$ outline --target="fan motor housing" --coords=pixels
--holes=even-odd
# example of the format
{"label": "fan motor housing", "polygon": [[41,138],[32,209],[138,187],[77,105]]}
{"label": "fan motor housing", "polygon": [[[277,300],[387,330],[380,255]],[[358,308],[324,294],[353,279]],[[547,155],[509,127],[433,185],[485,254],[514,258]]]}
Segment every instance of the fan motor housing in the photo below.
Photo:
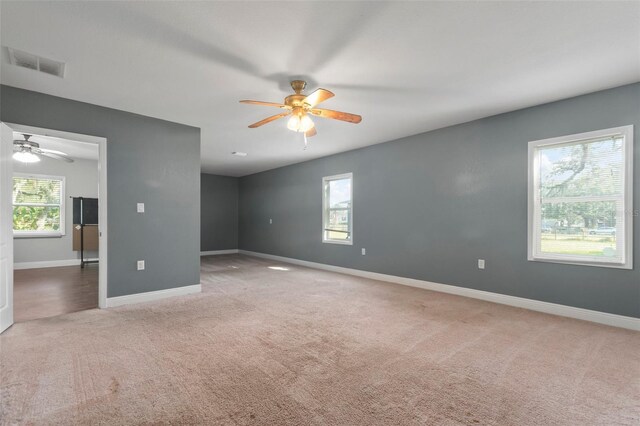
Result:
{"label": "fan motor housing", "polygon": [[35,142],[33,142],[29,140],[32,135],[28,134],[23,134],[24,139],[22,140],[15,140],[13,141],[14,145],[19,145],[22,149],[29,148],[35,148],[35,149],[39,148],[39,144]]}
{"label": "fan motor housing", "polygon": [[301,107],[304,105],[303,101],[306,97],[306,95],[300,94],[294,94],[286,97],[284,101],[285,105],[293,107]]}

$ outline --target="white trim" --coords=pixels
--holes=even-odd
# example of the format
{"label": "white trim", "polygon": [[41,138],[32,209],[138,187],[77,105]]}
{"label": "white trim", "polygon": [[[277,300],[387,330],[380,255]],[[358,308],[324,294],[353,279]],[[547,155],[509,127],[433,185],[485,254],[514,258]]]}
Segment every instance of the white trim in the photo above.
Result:
{"label": "white trim", "polygon": [[[529,261],[535,261],[626,269],[633,269],[633,133],[634,125],[618,127],[528,142],[528,238],[527,257]],[[542,204],[538,187],[540,181],[537,150],[541,147],[570,145],[580,142],[596,141],[608,137],[624,137],[623,150],[625,165],[625,172],[623,176],[624,193],[621,198],[622,207],[618,219],[618,225],[623,230],[617,234],[617,245],[618,257],[610,259],[592,256],[555,254],[541,252],[537,235],[541,226],[539,213]],[[544,201],[546,202],[585,201],[617,200],[621,197],[561,197]]]}
{"label": "white trim", "polygon": [[[354,205],[353,200],[353,172],[339,174],[338,175],[326,176],[322,178],[322,224],[321,231],[322,229],[321,239],[322,243],[345,245],[353,245],[354,235],[353,228],[353,209]],[[350,179],[350,197],[349,220],[349,240],[338,240],[325,238],[325,229],[328,225],[327,213],[329,209],[327,205],[327,185],[330,181],[337,180],[342,180],[344,179]]]}
{"label": "white trim", "polygon": [[13,166],[12,161],[12,147],[13,133],[11,128],[4,123],[0,122],[0,334],[14,323],[13,306],[13,278],[14,274],[13,269],[13,258],[14,242],[12,237],[12,172]]}
{"label": "white trim", "polygon": [[108,202],[107,197],[108,193],[107,188],[107,139],[102,137],[80,134],[69,132],[36,127],[26,125],[11,123],[6,123],[13,131],[43,136],[48,136],[72,140],[97,144],[99,148],[99,157],[98,161],[99,175],[99,210],[98,214],[99,218],[99,261],[102,266],[99,270],[98,299],[98,304],[100,308],[107,308],[108,270]]}
{"label": "white trim", "polygon": [[420,280],[354,269],[324,264],[262,253],[242,250],[238,253],[252,256],[294,264],[307,267],[325,270],[403,285],[472,298],[515,307],[527,309],[539,312],[582,320],[633,330],[640,331],[640,318],[630,317],[568,306],[478,290]]}
{"label": "white trim", "polygon": [[99,148],[99,220],[99,261],[102,266],[99,269],[99,308],[107,308],[108,272],[108,217],[107,164],[107,139],[98,142]]}
{"label": "white trim", "polygon": [[33,232],[24,231],[17,234],[13,230],[13,239],[37,239],[44,238],[42,239],[53,238],[62,238],[64,235],[57,232],[46,232],[38,233],[37,231]]}
{"label": "white trim", "polygon": [[197,285],[192,285],[148,292],[134,294],[115,297],[106,298],[106,307],[110,308],[130,304],[134,304],[159,300],[170,297],[187,295],[189,294],[200,293],[202,290],[201,284],[195,284]]}
{"label": "white trim", "polygon": [[239,252],[238,249],[226,249],[224,250],[204,251],[200,251],[200,256],[220,255],[229,254],[236,254]]}
{"label": "white trim", "polygon": [[[14,270],[33,269],[69,266],[80,266],[80,259],[63,259],[65,260],[41,261],[23,262],[13,263]],[[85,259],[87,260],[94,261],[99,259]]]}

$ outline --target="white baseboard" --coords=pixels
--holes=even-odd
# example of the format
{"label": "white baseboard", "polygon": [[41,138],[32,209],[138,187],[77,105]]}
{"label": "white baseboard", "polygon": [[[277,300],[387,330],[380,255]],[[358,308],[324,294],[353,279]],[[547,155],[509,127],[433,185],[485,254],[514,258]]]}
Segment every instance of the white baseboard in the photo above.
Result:
{"label": "white baseboard", "polygon": [[597,311],[523,298],[478,290],[420,280],[330,265],[262,253],[243,250],[239,250],[239,253],[303,266],[388,282],[440,292],[462,296],[531,310],[561,316],[598,323],[632,330],[640,331],[640,318],[630,317]]}
{"label": "white baseboard", "polygon": [[[15,270],[29,269],[46,268],[52,267],[71,266],[80,266],[80,259],[66,259],[64,260],[43,261],[25,262],[20,262],[14,263],[13,268]],[[93,258],[91,259],[84,259],[87,261],[97,261],[97,258]]]}
{"label": "white baseboard", "polygon": [[192,285],[148,292],[134,294],[108,298],[106,300],[106,306],[107,308],[120,306],[129,304],[133,304],[158,300],[170,297],[185,295],[202,292],[201,284]]}
{"label": "white baseboard", "polygon": [[228,249],[226,250],[205,251],[200,251],[200,256],[218,255],[231,254],[236,254],[240,251],[237,249]]}

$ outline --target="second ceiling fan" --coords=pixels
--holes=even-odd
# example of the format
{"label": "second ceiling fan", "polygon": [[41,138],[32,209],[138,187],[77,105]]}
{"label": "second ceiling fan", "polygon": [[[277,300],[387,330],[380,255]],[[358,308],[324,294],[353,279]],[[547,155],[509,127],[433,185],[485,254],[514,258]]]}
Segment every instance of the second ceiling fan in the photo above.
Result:
{"label": "second ceiling fan", "polygon": [[309,115],[349,122],[356,124],[361,122],[362,117],[358,115],[349,113],[319,108],[314,108],[320,103],[334,96],[332,92],[328,90],[320,88],[308,95],[301,94],[306,86],[306,82],[301,80],[295,80],[290,83],[295,93],[286,97],[283,104],[251,100],[240,100],[241,103],[275,107],[287,110],[281,113],[271,116],[248,126],[250,128],[256,128],[281,118],[291,115],[286,126],[291,130],[304,133],[306,137],[316,136],[317,132],[315,126]]}
{"label": "second ceiling fan", "polygon": [[41,157],[48,157],[57,160],[64,161],[70,163],[75,162],[66,153],[59,151],[49,149],[41,148],[39,144],[29,140],[32,135],[28,134],[23,134],[23,140],[17,139],[13,141],[13,159],[25,163],[32,163],[39,162]]}

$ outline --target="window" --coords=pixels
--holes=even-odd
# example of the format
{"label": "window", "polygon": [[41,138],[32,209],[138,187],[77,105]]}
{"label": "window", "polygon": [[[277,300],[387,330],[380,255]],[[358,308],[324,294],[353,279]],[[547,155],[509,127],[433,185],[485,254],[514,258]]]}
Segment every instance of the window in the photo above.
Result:
{"label": "window", "polygon": [[351,245],[353,241],[353,222],[352,187],[353,176],[350,172],[346,174],[326,177],[323,178],[323,237],[322,241],[328,243],[347,244]]}
{"label": "window", "polygon": [[13,178],[13,224],[14,236],[19,237],[60,236],[64,235],[64,178],[51,176],[20,174],[16,173]]}
{"label": "window", "polygon": [[624,268],[632,269],[632,173],[633,125],[538,141],[529,142],[529,260]]}

